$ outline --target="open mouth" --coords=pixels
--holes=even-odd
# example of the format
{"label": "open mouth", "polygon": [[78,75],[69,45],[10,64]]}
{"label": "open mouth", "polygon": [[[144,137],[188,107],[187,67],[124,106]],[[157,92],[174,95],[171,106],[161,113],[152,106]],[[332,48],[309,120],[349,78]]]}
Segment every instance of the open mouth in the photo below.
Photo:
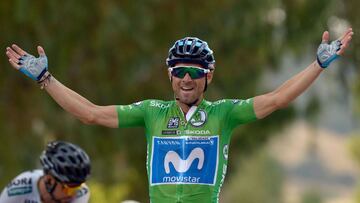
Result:
{"label": "open mouth", "polygon": [[195,88],[191,87],[181,87],[181,90],[184,91],[191,91]]}

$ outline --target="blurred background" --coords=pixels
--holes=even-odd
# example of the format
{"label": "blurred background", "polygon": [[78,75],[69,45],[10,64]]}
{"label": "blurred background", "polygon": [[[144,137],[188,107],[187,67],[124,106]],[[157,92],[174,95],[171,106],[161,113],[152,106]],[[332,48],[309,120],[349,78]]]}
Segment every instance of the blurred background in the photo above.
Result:
{"label": "blurred background", "polygon": [[3,51],[0,64],[0,188],[4,187],[10,180],[23,171],[40,167],[38,157],[48,141],[58,139],[70,141],[83,147],[92,158],[92,175],[89,182],[92,192],[91,202],[120,202],[126,199],[148,202],[148,185],[145,166],[146,154],[146,143],[143,129],[111,129],[83,124],[61,109],[38,85],[15,70],[8,63],[4,48],[15,43],[37,57],[36,46],[42,44],[48,57],[50,70],[56,79],[98,105],[127,104],[150,98],[167,100],[172,98],[172,90],[167,77],[165,62],[168,50],[176,40],[188,36],[196,36],[208,42],[214,52],[217,66],[214,79],[206,94],[207,99],[212,101],[224,98],[239,98],[244,99],[271,91],[315,60],[315,54],[324,30],[329,30],[331,39],[337,39],[350,25],[355,30],[354,38],[347,52],[318,78],[315,84],[289,107],[273,114],[265,119],[236,128],[231,141],[229,168],[221,194],[221,202],[268,203],[341,203],[360,202],[359,172],[360,156],[360,81],[359,65],[360,59],[360,18],[358,11],[360,0],[234,0],[180,1],[158,0],[104,0],[100,1],[80,0],[75,1],[37,0],[0,1],[0,46]]}

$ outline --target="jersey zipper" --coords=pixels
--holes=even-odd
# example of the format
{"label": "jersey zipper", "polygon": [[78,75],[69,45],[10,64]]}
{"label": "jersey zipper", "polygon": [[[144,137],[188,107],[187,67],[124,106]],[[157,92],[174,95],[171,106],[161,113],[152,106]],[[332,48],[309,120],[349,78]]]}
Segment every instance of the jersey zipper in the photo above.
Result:
{"label": "jersey zipper", "polygon": [[[186,130],[188,127],[188,123],[190,123],[186,120],[186,116],[179,105],[175,102],[176,107],[177,105],[178,110],[177,110],[180,117],[180,126],[179,130]],[[183,189],[184,185],[182,184],[177,184],[176,187],[176,196],[177,198],[176,203],[182,203]],[[189,120],[190,121],[195,114],[196,116],[196,114],[200,108],[201,107],[202,107],[205,100],[203,99],[198,106],[195,111],[192,115]]]}
{"label": "jersey zipper", "polygon": [[[205,101],[203,98],[202,100],[197,107],[195,111],[190,118],[188,122],[186,119],[186,116],[181,108],[176,102],[175,100],[175,106],[176,104],[178,111],[177,109],[179,116],[180,114],[180,122],[181,124],[180,125],[185,127],[183,128],[187,128],[189,122],[198,111],[203,105],[203,104]],[[183,125],[181,125],[182,124],[183,122]]]}

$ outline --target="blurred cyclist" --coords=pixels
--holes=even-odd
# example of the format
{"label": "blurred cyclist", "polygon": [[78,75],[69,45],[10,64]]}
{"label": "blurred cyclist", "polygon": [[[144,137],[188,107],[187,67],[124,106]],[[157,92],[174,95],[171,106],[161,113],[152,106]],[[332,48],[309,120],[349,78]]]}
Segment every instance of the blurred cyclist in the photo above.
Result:
{"label": "blurred cyclist", "polygon": [[85,182],[90,173],[90,160],[88,156],[79,146],[66,142],[59,141],[55,141],[49,143],[40,158],[42,169],[23,172],[11,181],[3,190],[0,197],[0,203],[87,203],[90,196],[89,190]]}

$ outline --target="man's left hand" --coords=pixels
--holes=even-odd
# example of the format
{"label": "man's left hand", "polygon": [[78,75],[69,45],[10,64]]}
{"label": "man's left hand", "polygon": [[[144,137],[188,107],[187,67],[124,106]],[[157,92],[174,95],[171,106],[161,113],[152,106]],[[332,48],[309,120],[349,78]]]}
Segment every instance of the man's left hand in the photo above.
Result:
{"label": "man's left hand", "polygon": [[341,55],[342,55],[348,46],[352,38],[353,33],[352,28],[349,28],[340,38],[334,41],[332,41],[329,45],[329,40],[330,36],[328,31],[325,31],[322,36],[322,42],[318,48],[317,53],[317,60],[319,64],[322,68],[324,68],[328,67],[331,63],[333,61]]}

